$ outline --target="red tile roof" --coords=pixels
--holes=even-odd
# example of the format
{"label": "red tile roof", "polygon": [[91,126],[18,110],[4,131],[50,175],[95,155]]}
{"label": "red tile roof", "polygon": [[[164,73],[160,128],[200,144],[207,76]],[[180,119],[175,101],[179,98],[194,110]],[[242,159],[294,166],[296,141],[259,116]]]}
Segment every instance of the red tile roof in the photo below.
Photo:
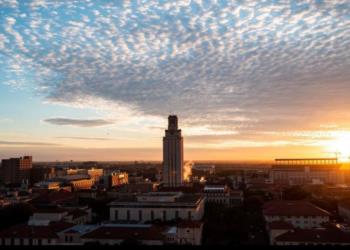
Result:
{"label": "red tile roof", "polygon": [[68,201],[72,200],[76,198],[74,194],[74,193],[64,190],[60,190],[60,191],[48,193],[43,194],[36,198],[32,200],[32,203],[37,204],[49,204],[54,203],[59,204],[59,203]]}
{"label": "red tile roof", "polygon": [[76,209],[69,211],[68,215],[72,215],[73,217],[73,219],[88,215],[89,214],[85,211],[81,209]]}
{"label": "red tile roof", "polygon": [[162,234],[160,229],[153,226],[149,227],[137,227],[117,226],[102,226],[82,236],[82,238],[87,239],[127,239],[150,240],[163,240],[164,236]]}
{"label": "red tile roof", "polygon": [[274,240],[281,242],[290,242],[313,243],[341,243],[346,244],[344,243],[350,244],[350,234],[336,229],[294,229],[279,236]]}
{"label": "red tile roof", "polygon": [[4,230],[0,231],[0,238],[18,238],[47,239],[51,239],[58,238],[57,233],[66,229],[73,226],[75,224],[70,223],[60,222],[54,222],[56,223],[51,223],[47,226],[33,226],[26,224],[22,224],[16,225]]}
{"label": "red tile roof", "polygon": [[263,206],[263,214],[269,216],[328,216],[331,214],[330,213],[316,206],[309,202],[305,201],[272,201],[265,203]]}
{"label": "red tile roof", "polygon": [[62,208],[56,207],[37,207],[33,209],[33,213],[63,213],[67,212],[67,210]]}

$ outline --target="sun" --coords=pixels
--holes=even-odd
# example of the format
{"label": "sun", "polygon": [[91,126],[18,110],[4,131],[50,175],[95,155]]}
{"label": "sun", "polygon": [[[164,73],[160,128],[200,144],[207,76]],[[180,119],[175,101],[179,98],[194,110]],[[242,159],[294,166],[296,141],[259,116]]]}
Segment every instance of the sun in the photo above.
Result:
{"label": "sun", "polygon": [[350,157],[350,132],[343,132],[335,137],[335,139],[329,142],[327,146],[328,150],[333,152],[337,154],[339,159],[342,161],[349,161]]}

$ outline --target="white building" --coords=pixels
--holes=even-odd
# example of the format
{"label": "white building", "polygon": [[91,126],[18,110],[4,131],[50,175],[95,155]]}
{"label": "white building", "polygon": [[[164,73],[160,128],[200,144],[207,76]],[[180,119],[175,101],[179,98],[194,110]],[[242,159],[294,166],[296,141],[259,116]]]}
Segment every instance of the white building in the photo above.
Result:
{"label": "white building", "polygon": [[321,227],[323,223],[329,222],[330,217],[330,213],[306,201],[283,201],[279,200],[277,201],[272,201],[268,202],[263,205],[263,215],[266,222],[269,223],[277,221],[283,221],[292,224],[296,228],[306,229],[311,228],[316,228]]}
{"label": "white building", "polygon": [[162,179],[164,186],[168,186],[172,187],[181,186],[183,183],[184,176],[183,169],[183,138],[181,134],[181,130],[178,127],[178,120],[177,116],[171,115],[168,118],[168,128],[165,132],[165,137],[163,137],[163,168]]}
{"label": "white building", "polygon": [[234,206],[241,205],[243,202],[243,192],[241,191],[234,191],[230,189],[227,185],[206,185],[204,188],[204,194],[207,203],[213,203],[220,204],[231,207]]}
{"label": "white building", "polygon": [[202,195],[194,194],[184,194],[180,192],[151,192],[145,194],[135,195],[131,197],[125,197],[110,203],[110,221],[127,221],[144,222],[156,220],[165,221],[169,221],[178,219],[189,220],[201,220],[204,213],[204,204],[205,200]]}

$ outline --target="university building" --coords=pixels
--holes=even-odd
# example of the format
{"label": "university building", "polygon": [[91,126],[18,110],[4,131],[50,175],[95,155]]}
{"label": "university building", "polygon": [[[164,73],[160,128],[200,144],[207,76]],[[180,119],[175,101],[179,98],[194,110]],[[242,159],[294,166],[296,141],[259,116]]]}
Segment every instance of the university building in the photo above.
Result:
{"label": "university building", "polygon": [[110,204],[110,221],[137,222],[143,223],[156,220],[165,221],[171,221],[179,219],[193,221],[197,221],[202,219],[204,212],[204,206],[205,200],[203,196],[199,194],[185,194],[181,192],[151,192],[148,193],[121,198],[111,203]]}
{"label": "university building", "polygon": [[344,184],[344,174],[341,168],[342,165],[338,163],[337,158],[314,158],[310,159],[276,159],[275,163],[272,167],[271,172],[271,178],[273,183],[276,184],[303,185],[304,184]]}
{"label": "university building", "polygon": [[163,137],[163,174],[162,172],[163,182],[164,186],[175,187],[182,186],[184,177],[183,168],[183,138],[181,134],[181,130],[178,127],[178,118],[174,115],[170,115],[168,118],[168,128],[165,132],[165,137]]}

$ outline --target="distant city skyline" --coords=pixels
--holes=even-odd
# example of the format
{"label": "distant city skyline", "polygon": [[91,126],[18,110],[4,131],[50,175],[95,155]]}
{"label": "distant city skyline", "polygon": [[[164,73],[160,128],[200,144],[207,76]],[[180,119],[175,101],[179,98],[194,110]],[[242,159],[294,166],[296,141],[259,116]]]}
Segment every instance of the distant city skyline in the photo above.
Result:
{"label": "distant city skyline", "polygon": [[304,1],[235,1],[215,0],[148,1],[141,3],[134,1],[36,1],[2,0],[0,4],[0,159],[32,154],[35,161],[76,160],[122,161],[127,160],[162,160],[162,138],[169,114],[174,113],[179,117],[186,147],[185,160],[202,160],[269,161],[281,157],[339,157],[344,161],[350,158],[350,31],[350,6],[347,0],[331,1],[326,0]]}

